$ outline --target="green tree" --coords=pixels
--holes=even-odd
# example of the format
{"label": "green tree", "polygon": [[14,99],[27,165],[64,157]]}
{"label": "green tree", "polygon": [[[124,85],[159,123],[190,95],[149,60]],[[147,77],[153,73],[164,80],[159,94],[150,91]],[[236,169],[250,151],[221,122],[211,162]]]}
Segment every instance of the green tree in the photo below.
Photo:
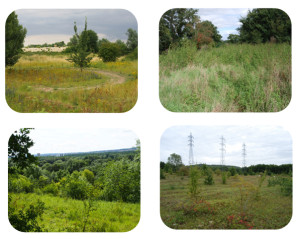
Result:
{"label": "green tree", "polygon": [[87,30],[82,32],[80,37],[84,38],[83,41],[86,42],[87,47],[86,47],[88,52],[97,53],[99,49],[98,48],[98,37],[97,33],[92,30]]}
{"label": "green tree", "polygon": [[131,161],[123,159],[119,161],[113,161],[108,164],[105,169],[104,176],[105,181],[104,182],[103,196],[105,200],[113,201],[136,202],[140,201],[140,161]]}
{"label": "green tree", "polygon": [[260,8],[258,9],[254,9],[248,12],[247,16],[240,19],[240,21],[242,24],[238,30],[240,33],[240,39],[242,42],[253,43],[263,43],[271,41],[282,42],[291,42],[291,22],[289,17],[286,13],[279,9],[269,8]]}
{"label": "green tree", "polygon": [[128,38],[126,43],[127,47],[130,52],[133,51],[136,47],[137,49],[138,43],[138,35],[136,31],[130,28],[128,29],[126,34]]}
{"label": "green tree", "polygon": [[176,172],[179,168],[179,167],[183,165],[182,161],[181,156],[175,153],[171,154],[168,158],[168,165],[169,163],[172,167],[174,172]]}
{"label": "green tree", "polygon": [[118,40],[114,43],[117,45],[118,49],[118,56],[123,56],[127,54],[128,53],[128,49],[126,44],[122,41],[120,40]]}
{"label": "green tree", "polygon": [[8,144],[8,148],[9,168],[9,172],[12,173],[15,169],[19,170],[23,170],[28,167],[34,164],[38,164],[38,160],[35,156],[30,153],[29,152],[29,148],[31,148],[34,144],[33,140],[29,137],[29,135],[31,128],[23,128],[18,131],[16,131],[10,136]]}
{"label": "green tree", "polygon": [[236,34],[229,34],[228,38],[228,42],[231,43],[236,44],[237,42],[238,44],[240,40],[240,36]]}
{"label": "green tree", "polygon": [[5,66],[13,66],[17,62],[20,57],[20,53],[22,53],[22,49],[24,45],[24,40],[27,32],[26,28],[23,28],[23,26],[19,24],[18,17],[16,13],[12,12],[8,17],[6,21],[5,30]]}
{"label": "green tree", "polygon": [[87,20],[85,20],[85,27],[82,33],[78,35],[77,29],[76,22],[74,22],[74,29],[75,35],[71,38],[71,42],[72,41],[70,58],[66,59],[70,62],[74,63],[74,65],[79,67],[82,72],[83,68],[88,67],[92,58],[93,57],[89,57],[89,56],[91,52],[88,46],[88,39],[89,41],[87,30]]}
{"label": "green tree", "polygon": [[98,55],[100,59],[101,57],[103,61],[104,62],[115,62],[119,54],[119,49],[117,45],[117,44],[109,42],[104,42],[106,43],[102,43],[99,49]]}
{"label": "green tree", "polygon": [[175,9],[171,9],[164,13],[160,20],[159,27],[159,34],[160,38],[159,40],[160,52],[167,50],[172,43],[176,42],[185,37],[192,38],[194,33],[195,25],[201,20],[197,14],[198,10],[190,8],[184,9],[186,8],[177,8]]}

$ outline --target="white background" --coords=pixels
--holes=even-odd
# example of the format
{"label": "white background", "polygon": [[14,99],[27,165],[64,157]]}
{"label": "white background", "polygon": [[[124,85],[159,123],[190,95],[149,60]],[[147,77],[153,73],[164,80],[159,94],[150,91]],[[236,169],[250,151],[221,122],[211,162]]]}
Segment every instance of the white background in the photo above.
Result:
{"label": "white background", "polygon": [[[0,213],[1,221],[1,238],[80,238],[84,237],[91,238],[164,238],[201,238],[221,238],[294,238],[299,236],[300,215],[299,208],[299,144],[300,140],[299,127],[299,94],[300,88],[298,79],[299,75],[299,30],[299,10],[295,1],[264,1],[260,0],[242,1],[219,1],[215,0],[205,1],[196,0],[148,1],[119,0],[99,1],[74,1],[52,0],[46,1],[22,0],[3,0],[1,4],[1,39],[0,47],[1,51],[0,108],[1,115],[0,154],[1,195],[0,193],[1,207]],[[74,8],[94,8],[119,8],[126,9],[134,14],[138,22],[139,48],[139,87],[138,102],[132,110],[126,113],[112,114],[78,114],[53,114],[45,113],[41,114],[31,113],[26,114],[16,113],[7,106],[5,99],[5,73],[4,69],[5,35],[5,20],[13,10],[26,9],[57,8],[67,9]],[[141,140],[142,151],[141,186],[141,218],[137,227],[130,232],[122,233],[64,233],[22,233],[17,231],[10,226],[7,216],[7,141],[12,131],[23,127],[48,128],[126,128],[133,130]],[[172,230],[165,226],[160,219],[159,202],[159,157],[160,137],[166,128],[174,125],[277,125],[282,126],[290,132],[293,138],[294,190],[293,216],[291,221],[285,228],[278,230],[255,230],[251,231],[235,230]],[[262,7],[273,8],[279,8],[288,13],[292,21],[293,32],[292,61],[293,66],[292,99],[290,104],[284,111],[277,113],[173,113],[169,112],[162,107],[159,100],[158,34],[158,25],[160,17],[166,10],[177,7],[192,8],[258,8]]]}

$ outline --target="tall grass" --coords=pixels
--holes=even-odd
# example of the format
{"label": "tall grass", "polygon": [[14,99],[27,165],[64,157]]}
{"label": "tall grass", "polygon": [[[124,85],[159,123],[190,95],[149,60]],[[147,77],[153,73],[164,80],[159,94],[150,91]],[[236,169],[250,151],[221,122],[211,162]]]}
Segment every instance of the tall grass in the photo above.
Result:
{"label": "tall grass", "polygon": [[85,226],[85,231],[96,232],[124,232],[132,230],[139,222],[140,214],[140,205],[136,204],[117,202],[96,201],[94,206],[95,210],[91,211],[87,223],[85,223],[84,210],[85,210],[83,201],[46,195],[37,195],[33,193],[23,194],[24,193],[19,194],[11,193],[11,203],[17,211],[24,208],[28,205],[36,202],[38,199],[45,203],[45,210],[38,222],[43,231],[56,232],[78,232],[83,231],[83,227]]}
{"label": "tall grass", "polygon": [[232,112],[238,111],[251,112],[275,112],[283,110],[289,103],[291,99],[291,46],[287,44],[262,44],[256,45],[243,44],[239,45],[224,45],[218,48],[210,48],[197,51],[194,45],[189,45],[179,48],[171,49],[165,54],[160,56],[160,98],[161,102],[168,110],[176,112],[199,112],[203,111]]}
{"label": "tall grass", "polygon": [[6,69],[6,99],[9,106],[14,110],[18,112],[125,112],[131,109],[135,105],[137,98],[137,61],[125,62],[104,63],[98,59],[93,59],[91,67],[86,69],[81,73],[79,69],[74,68],[72,64],[66,61],[66,55],[39,55],[24,55],[14,67]]}

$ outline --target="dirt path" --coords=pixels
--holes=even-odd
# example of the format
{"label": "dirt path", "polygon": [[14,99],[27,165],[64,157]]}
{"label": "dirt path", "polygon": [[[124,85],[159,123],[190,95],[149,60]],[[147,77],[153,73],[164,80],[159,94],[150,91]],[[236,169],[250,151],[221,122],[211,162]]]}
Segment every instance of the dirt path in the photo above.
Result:
{"label": "dirt path", "polygon": [[[50,92],[60,90],[70,90],[83,89],[88,90],[98,88],[104,85],[102,84],[97,84],[99,85],[88,86],[84,86],[66,87],[61,87],[57,88],[55,87],[51,87],[39,86],[34,89],[42,91],[46,92]],[[104,75],[110,78],[110,81],[108,81],[112,84],[121,84],[125,82],[126,78],[116,73],[105,71],[100,70],[96,69],[91,69],[89,70],[95,73]]]}

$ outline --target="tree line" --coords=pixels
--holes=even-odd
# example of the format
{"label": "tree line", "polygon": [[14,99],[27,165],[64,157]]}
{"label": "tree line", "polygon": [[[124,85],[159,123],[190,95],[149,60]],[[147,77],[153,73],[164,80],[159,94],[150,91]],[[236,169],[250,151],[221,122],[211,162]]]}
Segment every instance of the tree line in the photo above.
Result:
{"label": "tree line", "polygon": [[[99,58],[106,62],[112,62],[116,61],[118,57],[126,55],[128,60],[136,60],[138,56],[138,35],[136,31],[130,28],[126,31],[127,39],[126,43],[120,40],[112,42],[106,39],[98,39],[97,33],[91,29],[87,29],[87,20],[86,18],[84,30],[78,34],[76,22],[74,22],[74,34],[66,46],[65,41],[58,42],[51,44],[35,45],[31,45],[28,47],[48,47],[59,46],[57,47],[67,46],[64,52],[70,55],[67,60],[71,62],[76,66],[80,67],[81,71],[84,67],[88,67],[92,58],[90,54],[97,54]],[[12,12],[8,17],[6,21],[5,31],[5,40],[6,44],[5,53],[5,66],[12,66],[17,63],[18,60],[23,52],[24,42],[27,32],[26,28],[20,24],[16,13]]]}
{"label": "tree line", "polygon": [[222,41],[221,36],[216,26],[211,21],[203,21],[202,22],[197,9],[187,8],[178,8],[176,9],[172,9],[164,13],[160,20],[159,27],[159,50],[160,54],[167,51],[170,48],[179,47],[183,46],[187,42],[195,44],[198,50],[205,46],[217,47],[224,43],[249,43],[254,44],[271,42],[278,43],[286,42],[291,43],[291,22],[289,17],[286,13],[279,9],[269,8],[261,8],[249,10],[247,16],[239,19],[241,26],[237,30],[240,34],[229,34],[228,40]]}
{"label": "tree line", "polygon": [[[246,167],[231,166],[223,165],[216,165],[196,164],[195,166],[199,168],[205,168],[206,172],[208,168],[219,175],[221,171],[222,172],[229,172],[233,176],[237,174],[251,175],[260,174],[266,171],[268,175],[277,174],[287,174],[291,175],[293,170],[292,164],[284,164],[280,165],[268,164],[261,164],[253,165]],[[160,164],[161,174],[161,178],[163,173],[176,173],[180,175],[187,176],[189,173],[189,166],[184,165],[182,161],[182,157],[176,153],[172,153],[168,158],[166,162],[161,161]]]}

